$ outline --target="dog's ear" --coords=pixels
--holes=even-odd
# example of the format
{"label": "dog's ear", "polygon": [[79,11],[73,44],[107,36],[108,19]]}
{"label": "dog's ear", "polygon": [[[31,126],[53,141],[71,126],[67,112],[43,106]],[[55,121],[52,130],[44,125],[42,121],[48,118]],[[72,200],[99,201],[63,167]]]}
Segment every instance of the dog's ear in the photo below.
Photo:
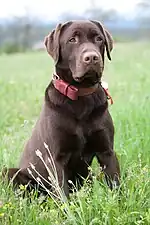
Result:
{"label": "dog's ear", "polygon": [[110,52],[112,51],[113,47],[113,39],[111,35],[103,26],[100,22],[91,20],[91,22],[92,22],[98,26],[102,33],[104,37],[105,41],[106,50],[108,59],[111,60]]}
{"label": "dog's ear", "polygon": [[56,28],[57,29],[55,29],[47,36],[46,36],[44,41],[47,51],[52,58],[54,59],[56,65],[59,59],[60,49],[60,35],[62,31],[72,24],[72,21],[68,21],[70,22],[67,22],[63,24],[58,24]]}
{"label": "dog's ear", "polygon": [[60,24],[59,23],[55,30],[52,31],[49,35],[45,37],[44,43],[46,47],[47,51],[52,58],[54,59],[55,63],[57,63],[59,59],[59,45],[60,45],[59,41],[60,37],[60,33],[62,25]]}

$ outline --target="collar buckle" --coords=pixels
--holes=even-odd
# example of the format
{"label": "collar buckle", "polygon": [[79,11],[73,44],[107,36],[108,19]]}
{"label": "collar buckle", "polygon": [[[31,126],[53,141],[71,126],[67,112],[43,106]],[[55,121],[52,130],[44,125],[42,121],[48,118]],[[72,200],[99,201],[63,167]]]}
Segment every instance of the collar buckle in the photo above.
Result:
{"label": "collar buckle", "polygon": [[54,81],[55,80],[60,80],[60,78],[57,74],[53,74],[52,80]]}

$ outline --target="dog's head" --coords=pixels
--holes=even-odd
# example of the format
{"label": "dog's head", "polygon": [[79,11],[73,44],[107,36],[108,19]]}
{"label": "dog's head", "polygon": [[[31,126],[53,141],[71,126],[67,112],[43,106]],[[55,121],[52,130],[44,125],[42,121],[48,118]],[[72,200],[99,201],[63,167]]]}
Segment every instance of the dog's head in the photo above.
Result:
{"label": "dog's head", "polygon": [[[102,24],[96,21],[70,21],[64,24],[59,24],[45,39],[45,44],[48,52],[55,61],[56,68],[56,72],[65,80],[71,82],[80,83],[86,83],[92,85],[100,80],[104,67],[104,53],[106,48],[107,56],[111,61],[110,53],[113,47],[113,41],[111,36],[107,30],[105,30]],[[65,78],[64,73],[67,73],[66,77]],[[63,73],[60,71],[65,71]]]}

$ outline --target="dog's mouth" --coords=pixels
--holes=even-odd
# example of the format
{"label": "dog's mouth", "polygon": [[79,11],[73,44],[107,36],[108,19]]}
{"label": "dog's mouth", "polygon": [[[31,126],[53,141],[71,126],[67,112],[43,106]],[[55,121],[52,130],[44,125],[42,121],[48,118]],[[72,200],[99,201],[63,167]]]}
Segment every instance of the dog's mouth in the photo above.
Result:
{"label": "dog's mouth", "polygon": [[74,80],[79,83],[84,83],[82,82],[87,83],[92,85],[98,82],[100,78],[100,74],[97,72],[93,70],[91,70],[87,71],[84,75],[80,76],[76,76],[75,75]]}

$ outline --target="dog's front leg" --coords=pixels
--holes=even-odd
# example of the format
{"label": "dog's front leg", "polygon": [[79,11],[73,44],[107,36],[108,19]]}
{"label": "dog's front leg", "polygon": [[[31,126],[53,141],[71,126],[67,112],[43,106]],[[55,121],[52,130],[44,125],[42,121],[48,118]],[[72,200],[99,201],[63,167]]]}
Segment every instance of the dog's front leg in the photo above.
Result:
{"label": "dog's front leg", "polygon": [[98,152],[96,155],[99,162],[105,175],[106,180],[108,185],[111,189],[115,188],[119,186],[120,172],[119,163],[117,158],[115,152],[110,150],[111,151],[102,152]]}

